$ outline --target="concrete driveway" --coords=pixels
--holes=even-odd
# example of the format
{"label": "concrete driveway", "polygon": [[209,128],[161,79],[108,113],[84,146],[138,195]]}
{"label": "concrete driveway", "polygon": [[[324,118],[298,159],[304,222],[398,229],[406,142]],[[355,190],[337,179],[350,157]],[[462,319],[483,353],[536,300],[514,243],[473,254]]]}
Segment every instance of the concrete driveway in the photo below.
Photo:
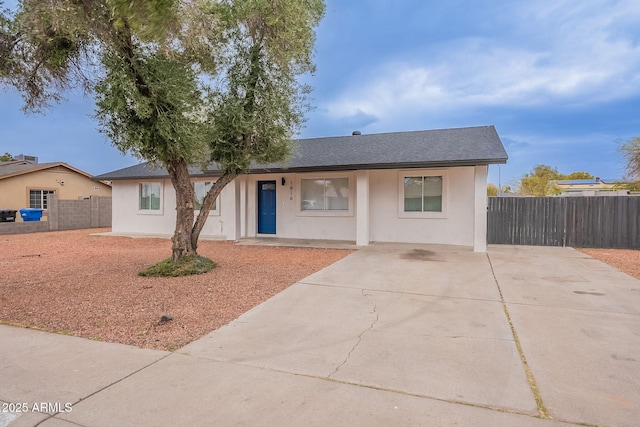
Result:
{"label": "concrete driveway", "polygon": [[[464,247],[374,243],[296,284],[222,328],[174,353],[145,350],[4,326],[0,326],[0,402],[28,404],[24,414],[0,412],[0,425],[22,426],[265,425],[316,426],[393,425],[558,426],[576,425],[637,426],[640,420],[640,282],[571,248],[491,246],[488,254],[475,253]],[[29,404],[60,403],[46,412],[33,411]]]}

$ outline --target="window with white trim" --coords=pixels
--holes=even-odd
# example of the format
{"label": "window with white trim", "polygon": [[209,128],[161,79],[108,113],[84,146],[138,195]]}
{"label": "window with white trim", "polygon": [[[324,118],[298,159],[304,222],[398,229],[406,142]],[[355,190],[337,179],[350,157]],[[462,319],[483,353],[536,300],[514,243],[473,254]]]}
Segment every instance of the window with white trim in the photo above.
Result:
{"label": "window with white trim", "polygon": [[300,212],[348,212],[350,209],[350,197],[349,178],[345,177],[320,177],[318,178],[300,179],[301,196],[300,203]]}
{"label": "window with white trim", "polygon": [[400,189],[399,212],[401,217],[443,217],[446,215],[447,199],[447,176],[445,171],[426,171],[401,171],[400,176]]}
{"label": "window with white trim", "polygon": [[48,209],[47,196],[50,194],[55,194],[55,190],[41,190],[37,189],[35,190],[29,190],[29,207],[31,208]]}
{"label": "window with white trim", "polygon": [[[194,210],[200,211],[205,197],[207,193],[211,188],[215,182],[205,181],[196,181],[193,183],[194,187]],[[210,210],[210,214],[218,214],[218,199],[217,197]]]}
{"label": "window with white trim", "polygon": [[144,183],[139,183],[139,210],[146,212],[161,212],[161,189],[162,191],[161,183],[153,182],[148,182]]}

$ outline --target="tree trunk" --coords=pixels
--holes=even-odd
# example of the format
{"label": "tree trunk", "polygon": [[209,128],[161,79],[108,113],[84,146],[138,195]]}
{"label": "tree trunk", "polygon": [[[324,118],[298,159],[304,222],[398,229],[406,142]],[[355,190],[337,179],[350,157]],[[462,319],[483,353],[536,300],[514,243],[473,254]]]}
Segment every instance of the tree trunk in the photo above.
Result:
{"label": "tree trunk", "polygon": [[197,249],[199,236],[208,217],[209,212],[218,196],[226,185],[233,181],[238,174],[234,172],[225,172],[213,185],[207,193],[203,200],[200,212],[191,230],[191,246],[194,251]]}
{"label": "tree trunk", "polygon": [[192,227],[194,219],[194,190],[190,178],[187,163],[183,160],[175,160],[166,164],[175,192],[176,198],[176,224],[174,234],[172,238],[172,260],[175,262],[187,256],[196,255],[196,247],[192,243]]}

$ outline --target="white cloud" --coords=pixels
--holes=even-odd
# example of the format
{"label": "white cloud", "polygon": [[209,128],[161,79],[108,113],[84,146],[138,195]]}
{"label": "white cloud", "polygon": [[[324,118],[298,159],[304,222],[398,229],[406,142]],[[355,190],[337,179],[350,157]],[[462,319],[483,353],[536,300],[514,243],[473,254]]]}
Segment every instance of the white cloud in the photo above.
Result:
{"label": "white cloud", "polygon": [[508,11],[503,18],[513,20],[509,34],[496,34],[491,37],[454,39],[439,46],[427,46],[428,54],[416,56],[414,61],[393,61],[380,65],[369,72],[367,80],[353,84],[337,98],[326,104],[330,115],[336,117],[351,116],[359,111],[383,118],[396,117],[417,112],[433,114],[460,109],[480,108],[486,106],[531,106],[586,105],[620,99],[640,94],[640,49],[636,42],[639,37],[628,23],[640,21],[640,9],[635,1],[599,1],[595,2],[569,1],[560,2],[556,1],[536,1],[534,5]]}

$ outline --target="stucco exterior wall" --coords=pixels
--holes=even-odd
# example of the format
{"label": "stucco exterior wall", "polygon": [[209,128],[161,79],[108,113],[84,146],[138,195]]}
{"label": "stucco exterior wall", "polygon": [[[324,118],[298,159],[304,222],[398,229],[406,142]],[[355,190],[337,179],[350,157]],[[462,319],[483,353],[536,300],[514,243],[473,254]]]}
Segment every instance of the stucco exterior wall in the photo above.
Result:
{"label": "stucco exterior wall", "polygon": [[29,190],[54,190],[60,200],[75,200],[81,197],[100,196],[111,197],[111,187],[96,181],[63,167],[57,167],[52,169],[32,172],[0,180],[0,209],[13,209],[17,210],[29,207]]}
{"label": "stucco exterior wall", "polygon": [[[454,168],[439,169],[437,173],[447,174],[447,187],[443,195],[447,200],[447,206],[446,215],[441,218],[409,218],[399,216],[399,209],[402,202],[399,188],[401,179],[399,170],[380,170],[370,171],[369,187],[370,211],[370,240],[384,242],[428,243],[472,246],[474,229],[474,167],[458,167]],[[410,170],[410,174],[418,176],[424,172],[434,172],[434,170]]]}
{"label": "stucco exterior wall", "polygon": [[[446,183],[443,196],[446,206],[445,212],[428,218],[412,218],[403,216],[402,184],[405,171],[391,170],[381,170],[316,173],[281,173],[241,176],[225,188],[220,195],[218,212],[210,215],[201,236],[223,238],[233,240],[243,237],[258,237],[257,227],[258,181],[275,181],[277,210],[276,219],[276,234],[270,236],[286,238],[345,240],[356,241],[356,233],[367,234],[365,241],[448,244],[470,246],[478,245],[476,233],[479,223],[486,222],[486,212],[476,212],[477,208],[486,205],[486,167],[457,167],[444,169],[409,170],[409,174],[418,176],[425,172],[445,175]],[[139,181],[115,181],[113,189],[113,231],[123,233],[139,233],[172,234],[175,226],[175,193],[169,180],[148,180],[162,183],[161,209],[157,212],[142,212],[138,210]],[[349,210],[337,214],[318,212],[301,212],[300,194],[301,178],[349,178]],[[358,199],[358,187],[362,193]]]}
{"label": "stucco exterior wall", "polygon": [[[288,173],[261,175],[250,175],[247,179],[247,237],[257,237],[257,209],[258,197],[257,190],[259,181],[276,181],[276,196],[277,200],[276,231],[275,237],[288,238],[342,240],[355,240],[356,227],[355,216],[355,191],[356,185],[354,172],[333,172],[329,173],[299,174]],[[347,212],[334,215],[317,212],[305,213],[300,213],[300,179],[313,177],[345,177],[349,178],[351,209]],[[282,178],[286,180],[282,186]]]}
{"label": "stucco exterior wall", "polygon": [[[176,203],[175,192],[169,179],[162,180],[150,180],[120,181],[114,182],[112,194],[113,211],[112,222],[112,231],[116,233],[173,234],[175,227],[175,207]],[[200,236],[227,238],[235,239],[232,233],[228,233],[235,222],[234,201],[234,187],[233,183],[224,188],[218,202],[218,212],[211,212]],[[139,184],[143,182],[161,182],[160,211],[139,211]]]}

